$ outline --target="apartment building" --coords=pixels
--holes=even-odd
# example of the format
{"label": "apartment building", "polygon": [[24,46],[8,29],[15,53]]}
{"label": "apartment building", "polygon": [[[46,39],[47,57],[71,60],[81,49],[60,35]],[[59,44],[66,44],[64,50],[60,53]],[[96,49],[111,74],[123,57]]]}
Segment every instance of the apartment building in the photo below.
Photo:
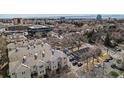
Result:
{"label": "apartment building", "polygon": [[18,48],[16,47],[13,51],[9,52],[9,57],[10,61],[9,66],[9,74],[11,78],[23,78],[40,77],[44,77],[46,75],[48,76],[54,73],[55,74],[58,69],[61,69],[65,67],[66,66],[68,66],[68,62],[69,60],[66,54],[65,55],[62,51],[53,49],[52,50],[51,46],[46,43],[44,44],[40,44],[36,46],[33,46],[29,45],[26,47],[18,47]]}

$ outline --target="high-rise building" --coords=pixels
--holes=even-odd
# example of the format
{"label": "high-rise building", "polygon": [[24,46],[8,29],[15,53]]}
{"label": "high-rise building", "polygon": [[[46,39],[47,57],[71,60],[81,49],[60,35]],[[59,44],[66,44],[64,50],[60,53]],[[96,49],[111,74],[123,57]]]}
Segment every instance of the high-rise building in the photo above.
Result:
{"label": "high-rise building", "polygon": [[24,24],[23,23],[23,19],[21,18],[14,18],[13,21],[12,21],[14,25]]}

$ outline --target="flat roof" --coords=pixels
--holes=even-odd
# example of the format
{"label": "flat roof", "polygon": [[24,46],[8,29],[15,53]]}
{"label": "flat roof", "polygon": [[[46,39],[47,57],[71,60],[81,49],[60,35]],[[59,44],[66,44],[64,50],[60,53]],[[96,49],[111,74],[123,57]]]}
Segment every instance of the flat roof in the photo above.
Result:
{"label": "flat roof", "polygon": [[49,26],[37,25],[33,25],[35,26],[29,26],[28,28],[34,29],[43,28],[48,28]]}

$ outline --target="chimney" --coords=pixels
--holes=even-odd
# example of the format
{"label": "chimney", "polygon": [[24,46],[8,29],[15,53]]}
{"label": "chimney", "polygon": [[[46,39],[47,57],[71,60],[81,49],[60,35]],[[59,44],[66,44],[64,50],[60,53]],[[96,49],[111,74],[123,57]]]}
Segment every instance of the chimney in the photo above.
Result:
{"label": "chimney", "polygon": [[35,53],[34,58],[36,60],[38,56],[38,53]]}
{"label": "chimney", "polygon": [[28,51],[30,49],[30,45],[28,45],[27,47]]}
{"label": "chimney", "polygon": [[15,51],[18,52],[18,46]]}
{"label": "chimney", "polygon": [[26,56],[24,54],[22,62],[23,63],[27,62],[26,61]]}
{"label": "chimney", "polygon": [[45,57],[45,51],[42,52],[42,57]]}
{"label": "chimney", "polygon": [[41,46],[42,48],[44,44],[44,43],[42,41]]}
{"label": "chimney", "polygon": [[54,54],[54,49],[51,50],[52,54],[53,56]]}
{"label": "chimney", "polygon": [[36,48],[35,43],[33,47]]}

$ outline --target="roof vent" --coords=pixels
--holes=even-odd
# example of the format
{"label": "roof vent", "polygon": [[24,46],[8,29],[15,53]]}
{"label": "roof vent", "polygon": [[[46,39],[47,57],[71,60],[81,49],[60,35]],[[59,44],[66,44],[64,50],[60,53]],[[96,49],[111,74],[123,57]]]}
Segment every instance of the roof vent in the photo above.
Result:
{"label": "roof vent", "polygon": [[14,50],[17,52],[18,52],[18,47]]}
{"label": "roof vent", "polygon": [[33,47],[36,48],[36,47],[35,43]]}
{"label": "roof vent", "polygon": [[44,43],[42,41],[41,45],[43,48]]}
{"label": "roof vent", "polygon": [[27,62],[26,61],[26,56],[24,54],[22,62],[23,63]]}
{"label": "roof vent", "polygon": [[28,51],[30,49],[30,45],[28,45],[27,47]]}
{"label": "roof vent", "polygon": [[53,56],[54,55],[54,51],[56,50],[52,49],[51,51]]}
{"label": "roof vent", "polygon": [[38,56],[38,53],[35,53],[34,58],[36,60]]}

